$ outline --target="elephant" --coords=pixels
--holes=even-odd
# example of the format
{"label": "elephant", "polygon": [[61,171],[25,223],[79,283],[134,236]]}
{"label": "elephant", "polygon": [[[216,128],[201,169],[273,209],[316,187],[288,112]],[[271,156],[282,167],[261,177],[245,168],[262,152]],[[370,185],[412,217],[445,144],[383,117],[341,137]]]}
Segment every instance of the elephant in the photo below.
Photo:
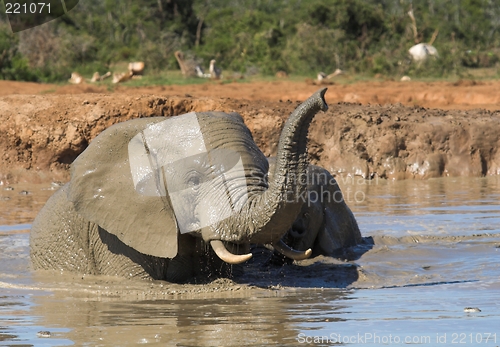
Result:
{"label": "elephant", "polygon": [[[307,170],[307,194],[302,197],[303,203],[302,208],[292,225],[283,238],[287,245],[298,251],[312,250],[311,258],[319,255],[332,256],[342,256],[346,249],[363,243],[362,235],[354,215],[345,201],[337,182],[330,172],[322,167],[310,164]],[[274,171],[275,160],[270,160],[270,173]]]}
{"label": "elephant", "polygon": [[184,282],[199,278],[231,274],[232,264],[239,264],[251,259],[250,244],[270,244],[279,252],[290,258],[298,260],[308,258],[313,251],[308,248],[299,252],[291,248],[281,239],[290,230],[303,205],[299,198],[307,192],[307,184],[296,179],[306,174],[308,169],[307,144],[308,130],[314,115],[328,109],[324,96],[326,92],[325,88],[319,90],[294,110],[285,123],[279,138],[276,161],[270,174],[268,160],[258,147],[240,115],[236,113],[210,112],[193,112],[173,117],[138,118],[113,125],[97,136],[72,164],[70,181],[56,192],[46,203],[33,222],[30,237],[30,253],[34,269],[51,269],[89,274],[98,274],[175,282]]}

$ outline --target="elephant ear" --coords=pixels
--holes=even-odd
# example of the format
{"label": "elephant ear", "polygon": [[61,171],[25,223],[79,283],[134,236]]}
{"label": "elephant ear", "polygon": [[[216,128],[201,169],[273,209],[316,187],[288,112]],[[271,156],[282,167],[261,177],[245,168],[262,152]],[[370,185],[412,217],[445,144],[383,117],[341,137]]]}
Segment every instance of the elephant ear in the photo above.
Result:
{"label": "elephant ear", "polygon": [[177,254],[178,227],[161,174],[152,162],[145,135],[148,129],[164,122],[166,117],[137,119],[117,124],[107,129],[94,139],[85,151],[72,163],[71,179],[68,192],[68,198],[83,217],[95,223],[117,237],[127,245],[144,254],[165,258],[174,258]]}

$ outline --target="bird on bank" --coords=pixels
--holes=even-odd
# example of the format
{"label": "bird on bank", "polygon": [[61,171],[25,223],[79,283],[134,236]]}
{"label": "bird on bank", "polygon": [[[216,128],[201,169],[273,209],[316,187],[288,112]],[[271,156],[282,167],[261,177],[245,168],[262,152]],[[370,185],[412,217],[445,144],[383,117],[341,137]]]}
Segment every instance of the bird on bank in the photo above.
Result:
{"label": "bird on bank", "polygon": [[210,72],[211,78],[216,79],[221,79],[222,77],[222,70],[214,64],[217,62],[213,58],[210,62],[210,66],[209,70]]}
{"label": "bird on bank", "polygon": [[211,76],[211,74],[209,74],[205,73],[203,69],[200,65],[196,65],[195,68],[197,76],[201,78],[210,78]]}

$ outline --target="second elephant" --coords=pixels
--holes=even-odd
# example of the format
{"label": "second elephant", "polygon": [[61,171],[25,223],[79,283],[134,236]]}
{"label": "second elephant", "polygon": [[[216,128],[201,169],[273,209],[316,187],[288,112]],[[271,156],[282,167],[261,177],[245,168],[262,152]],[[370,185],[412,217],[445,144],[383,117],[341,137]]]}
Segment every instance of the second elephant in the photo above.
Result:
{"label": "second elephant", "polygon": [[[309,165],[305,179],[308,187],[307,192],[300,198],[303,202],[302,209],[283,239],[292,249],[300,250],[312,249],[312,258],[319,255],[332,256],[341,256],[347,248],[355,246],[363,242],[357,222],[350,208],[346,203],[342,192],[335,178],[324,168],[314,165]],[[275,159],[270,159],[270,173],[275,163]]]}

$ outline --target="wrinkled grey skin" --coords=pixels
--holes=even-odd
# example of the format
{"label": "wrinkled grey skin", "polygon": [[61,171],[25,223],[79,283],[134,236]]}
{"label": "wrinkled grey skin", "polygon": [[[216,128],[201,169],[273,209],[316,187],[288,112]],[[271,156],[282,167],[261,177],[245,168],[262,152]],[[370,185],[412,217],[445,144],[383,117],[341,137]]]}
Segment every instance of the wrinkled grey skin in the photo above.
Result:
{"label": "wrinkled grey skin", "polygon": [[[301,251],[312,249],[312,258],[319,255],[332,256],[341,256],[346,248],[362,244],[362,237],[358,225],[352,212],[346,203],[342,193],[335,179],[326,169],[310,164],[307,171],[307,187],[308,193],[302,197],[304,203],[299,214],[283,239],[291,248]],[[270,159],[270,172],[272,172],[276,160]]]}
{"label": "wrinkled grey skin", "polygon": [[[112,126],[95,138],[89,146],[73,163],[70,182],[52,196],[34,221],[30,237],[31,257],[35,269],[67,270],[87,274],[103,274],[182,282],[198,276],[226,274],[231,268],[214,254],[208,244],[222,240],[230,252],[238,254],[247,252],[250,244],[273,244],[280,240],[291,227],[303,204],[299,198],[307,191],[307,184],[291,178],[305,175],[308,167],[306,145],[309,125],[317,111],[328,109],[323,97],[326,89],[322,89],[309,98],[291,114],[281,133],[275,165],[267,180],[268,162],[253,140],[240,115],[217,112],[198,113],[197,118],[207,150],[229,150],[238,152],[244,167],[246,184],[231,185],[230,181],[224,183],[238,196],[248,196],[239,212],[213,224],[189,233],[180,233],[169,196],[150,196],[137,194],[131,173],[127,146],[136,134],[143,134],[149,125],[166,120],[161,117],[132,120]],[[190,164],[181,164],[180,169],[190,174]],[[212,187],[212,194],[218,194],[220,187]]]}

